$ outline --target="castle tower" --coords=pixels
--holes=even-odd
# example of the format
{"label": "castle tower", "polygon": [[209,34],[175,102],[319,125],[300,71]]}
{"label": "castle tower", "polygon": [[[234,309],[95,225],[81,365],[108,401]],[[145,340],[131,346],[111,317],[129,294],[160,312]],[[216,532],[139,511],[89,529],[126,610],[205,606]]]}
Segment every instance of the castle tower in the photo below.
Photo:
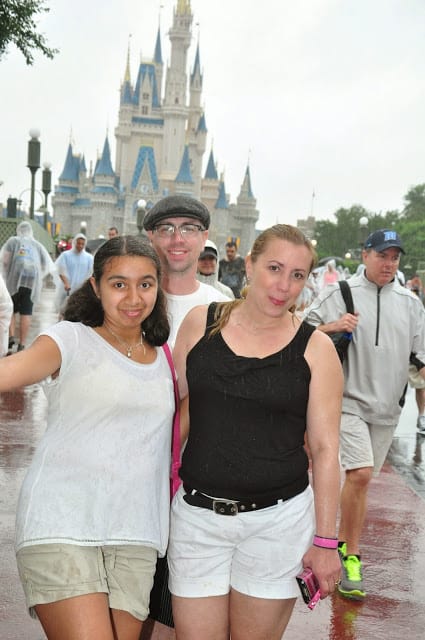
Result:
{"label": "castle tower", "polygon": [[169,32],[169,36],[171,43],[171,57],[170,64],[167,69],[164,102],[162,111],[164,123],[164,128],[161,178],[165,180],[174,180],[179,170],[181,159],[184,153],[186,137],[186,123],[188,112],[186,93],[187,89],[187,53],[191,40],[191,32],[192,16],[190,4],[190,0],[178,0],[177,6],[174,12],[173,24]]}
{"label": "castle tower", "polygon": [[189,151],[191,162],[192,171],[195,178],[195,186],[194,193],[198,199],[201,193],[201,184],[202,162],[206,147],[207,130],[205,122],[205,117],[201,106],[202,84],[203,80],[201,72],[200,63],[199,43],[198,43],[196,52],[194,65],[190,80],[190,89],[189,112],[187,138],[189,142]]}
{"label": "castle tower", "polygon": [[174,0],[173,21],[169,33],[171,48],[170,58],[166,68],[163,62],[160,26],[153,35],[154,50],[151,58],[140,59],[136,75],[130,73],[130,46],[127,51],[123,79],[120,85],[118,119],[115,129],[115,167],[112,162],[108,136],[104,143],[102,153],[95,163],[90,159],[88,174],[84,155],[75,153],[70,143],[67,151],[65,165],[52,199],[54,214],[63,234],[74,234],[79,230],[81,221],[86,221],[88,238],[93,238],[100,234],[105,236],[109,226],[117,226],[121,233],[137,233],[137,203],[142,198],[151,206],[164,196],[176,193],[190,195],[201,200],[211,212],[211,238],[221,247],[229,235],[241,238],[241,252],[248,252],[255,234],[255,223],[258,218],[248,167],[236,205],[231,203],[230,196],[226,194],[223,177],[218,177],[215,158],[211,147],[205,173],[203,162],[208,134],[204,106],[202,102],[203,80],[199,41],[189,55],[191,41],[192,15],[190,0]]}
{"label": "castle tower", "polygon": [[251,184],[250,169],[248,163],[240,192],[237,198],[237,203],[234,217],[239,223],[239,233],[237,234],[240,238],[240,247],[242,255],[245,255],[251,248],[255,239],[255,225],[260,214],[256,208],[256,200],[253,194]]}

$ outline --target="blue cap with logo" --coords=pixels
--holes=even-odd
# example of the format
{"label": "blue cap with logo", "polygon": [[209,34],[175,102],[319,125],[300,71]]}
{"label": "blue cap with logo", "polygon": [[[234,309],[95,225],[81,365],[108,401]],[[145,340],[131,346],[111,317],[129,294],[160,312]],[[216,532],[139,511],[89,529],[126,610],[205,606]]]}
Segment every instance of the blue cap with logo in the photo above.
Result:
{"label": "blue cap with logo", "polygon": [[373,248],[376,252],[381,252],[391,247],[397,248],[403,253],[405,253],[404,249],[403,249],[400,237],[396,231],[392,230],[387,230],[384,229],[375,231],[369,235],[365,243],[364,248],[367,249]]}

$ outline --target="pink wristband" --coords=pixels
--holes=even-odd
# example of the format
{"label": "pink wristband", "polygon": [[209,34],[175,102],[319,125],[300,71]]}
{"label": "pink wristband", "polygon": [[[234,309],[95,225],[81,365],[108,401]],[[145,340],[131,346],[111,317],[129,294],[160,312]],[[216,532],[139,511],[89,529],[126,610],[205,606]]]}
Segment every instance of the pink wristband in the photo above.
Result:
{"label": "pink wristband", "polygon": [[327,538],[316,535],[315,535],[313,539],[313,545],[322,548],[330,549],[334,550],[337,549],[338,545],[338,539],[336,538]]}

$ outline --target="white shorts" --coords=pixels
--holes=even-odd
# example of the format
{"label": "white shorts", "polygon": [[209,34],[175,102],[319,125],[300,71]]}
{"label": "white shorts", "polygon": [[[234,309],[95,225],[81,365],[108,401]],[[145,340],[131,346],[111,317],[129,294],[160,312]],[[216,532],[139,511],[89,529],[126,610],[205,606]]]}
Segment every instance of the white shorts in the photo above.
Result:
{"label": "white shorts", "polygon": [[392,442],[397,425],[379,425],[367,423],[358,416],[350,414],[343,413],[341,418],[340,439],[340,457],[342,466],[344,470],[351,470],[368,467],[373,467],[374,475],[378,475],[384,463]]}
{"label": "white shorts", "polygon": [[184,488],[180,488],[172,502],[170,538],[167,556],[170,573],[169,584],[170,590],[174,595],[191,598],[224,595],[232,588],[244,594],[254,597],[272,599],[287,599],[299,596],[299,588],[294,577],[302,569],[302,557],[311,544],[315,528],[313,493],[310,485],[305,491],[291,499],[258,511],[238,514],[234,516],[220,515],[211,510],[189,505],[183,500]]}

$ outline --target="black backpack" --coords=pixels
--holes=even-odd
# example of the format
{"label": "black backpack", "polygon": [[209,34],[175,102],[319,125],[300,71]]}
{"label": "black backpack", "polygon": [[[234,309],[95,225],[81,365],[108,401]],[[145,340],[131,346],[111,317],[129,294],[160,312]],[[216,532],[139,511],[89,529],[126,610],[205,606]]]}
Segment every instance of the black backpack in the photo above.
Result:
{"label": "black backpack", "polygon": [[[329,335],[333,342],[341,362],[342,363],[347,355],[348,349],[352,339],[352,332],[338,332]],[[354,306],[350,287],[344,279],[338,282],[343,299],[345,303],[347,312],[354,315]]]}

